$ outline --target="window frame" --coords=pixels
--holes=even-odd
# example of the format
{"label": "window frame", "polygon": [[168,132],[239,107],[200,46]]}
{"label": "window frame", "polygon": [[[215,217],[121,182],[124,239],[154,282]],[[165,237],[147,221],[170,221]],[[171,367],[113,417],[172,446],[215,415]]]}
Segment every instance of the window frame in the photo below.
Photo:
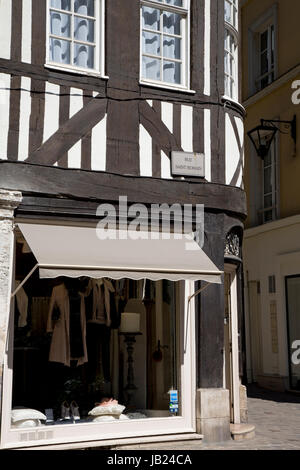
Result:
{"label": "window frame", "polygon": [[[239,5],[238,0],[224,0],[224,98],[237,102],[239,101],[239,37],[238,33],[239,27]],[[225,72],[225,59],[228,53],[233,58],[235,67],[234,74],[232,75],[229,73]],[[225,40],[227,37],[227,33],[233,37],[235,46],[235,52],[234,54],[229,50],[226,49],[225,44]],[[225,4],[226,2],[230,4],[231,10],[231,18],[236,18],[236,23],[227,21],[225,17]],[[226,93],[226,76],[230,83],[233,83],[234,92],[231,97],[231,95]],[[236,10],[235,16],[234,14],[234,10]]]}
{"label": "window frame", "polygon": [[[267,28],[259,33],[259,43],[258,58],[259,76],[255,80],[255,85],[259,91],[265,88],[275,80],[275,27],[273,22],[268,24]],[[268,68],[267,72],[263,73],[261,69],[262,67],[262,56],[264,52],[267,52]],[[267,31],[267,48],[262,51],[261,45],[261,41],[262,35]],[[267,84],[263,86],[262,81],[267,77]],[[271,60],[273,55],[273,61]]]}
{"label": "window frame", "polygon": [[[51,0],[47,0],[46,17],[46,56],[45,67],[79,74],[88,75],[100,76],[103,78],[108,78],[105,74],[105,0],[94,0],[95,10],[95,16],[93,17],[95,21],[95,29],[94,27],[95,35],[94,42],[90,44],[95,46],[95,53],[94,57],[95,65],[93,69],[89,68],[81,67],[71,64],[65,64],[58,62],[52,61],[50,57],[50,37],[56,37],[59,39],[69,41],[72,45],[75,43],[73,33],[73,28],[71,24],[71,39],[54,35],[50,33],[50,10],[54,10],[64,14],[70,14],[74,18],[74,0],[71,0],[71,10],[64,11],[51,6]],[[74,56],[71,50],[71,58]],[[85,43],[82,41],[77,41],[80,43]],[[88,16],[84,16],[85,18],[89,18]],[[80,14],[75,16],[81,16]]]}
{"label": "window frame", "polygon": [[[230,73],[230,69],[227,73],[224,68],[224,96],[230,98],[231,100],[238,101],[239,96],[238,77],[238,63],[239,65],[238,56],[238,38],[236,33],[230,25],[225,24],[225,35],[228,34],[233,38],[235,46],[235,51],[234,53],[226,48],[224,43],[224,60],[228,54],[233,59],[234,65],[234,72],[232,76]],[[229,81],[229,83],[233,85],[233,91],[232,95],[226,93],[226,77]],[[230,88],[231,90],[231,85]]]}
{"label": "window frame", "polygon": [[[140,78],[140,84],[142,85],[155,86],[161,88],[174,89],[186,91],[192,91],[190,88],[190,0],[183,0],[183,6],[181,7],[167,4],[165,0],[140,0]],[[162,11],[170,11],[181,15],[184,20],[183,23],[183,30],[181,36],[182,45],[181,46],[182,59],[165,58],[163,55],[163,49],[161,48],[161,56],[156,56],[143,52],[143,24],[142,7],[144,6],[158,9]],[[182,76],[181,84],[168,82],[161,80],[156,80],[143,77],[143,56],[158,58],[162,61],[161,68],[163,65],[163,59],[169,60],[172,62],[181,62],[182,70],[181,74]],[[164,36],[163,31],[163,25],[161,21],[161,29],[160,33],[162,38]]]}
{"label": "window frame", "polygon": [[[118,422],[88,423],[48,426],[42,426],[34,428],[21,428],[15,429],[11,428],[11,414],[13,383],[13,352],[15,303],[11,302],[8,330],[8,342],[4,357],[1,418],[0,449],[35,448],[61,448],[78,447],[80,442],[80,448],[105,445],[109,441],[117,442],[122,439],[126,438],[139,440],[141,436],[152,436],[183,433],[196,433],[196,371],[195,352],[196,348],[195,313],[195,300],[189,301],[195,292],[195,281],[188,280],[176,282],[175,292],[176,318],[179,346],[177,361],[178,365],[178,388],[181,398],[181,416],[157,417]],[[16,255],[14,259],[13,271],[15,279]],[[14,234],[14,250],[16,254],[16,234]],[[16,285],[13,280],[12,285],[12,293]]]}
{"label": "window frame", "polygon": [[[265,158],[262,162],[262,214],[263,224],[273,221],[277,219],[277,210],[278,196],[277,173],[277,153],[276,136],[271,145],[270,150],[268,155],[270,158],[270,164],[266,165]],[[271,179],[272,189],[269,193],[265,191],[265,170],[269,168],[271,169]],[[271,206],[266,206],[265,201],[265,197],[272,196],[272,202]],[[272,210],[272,216],[270,219],[266,219],[266,215],[271,212]]]}
{"label": "window frame", "polygon": [[[278,6],[275,4],[258,18],[255,22],[251,24],[248,30],[248,94],[251,96],[263,90],[277,79],[278,73],[278,42],[277,38],[278,28]],[[261,58],[260,51],[261,51],[260,44],[261,34],[272,26],[274,27],[274,63],[273,70],[269,73],[274,75],[272,80],[264,87],[259,86],[259,81],[260,83],[262,78],[260,71],[261,64],[260,62]]]}
{"label": "window frame", "polygon": [[[240,0],[224,0],[224,7],[226,3],[230,4],[231,17],[232,19],[236,18],[236,23],[232,22],[226,20],[224,12],[224,20],[226,24],[231,25],[237,32],[238,30],[238,1]],[[235,10],[235,15],[234,13]]]}

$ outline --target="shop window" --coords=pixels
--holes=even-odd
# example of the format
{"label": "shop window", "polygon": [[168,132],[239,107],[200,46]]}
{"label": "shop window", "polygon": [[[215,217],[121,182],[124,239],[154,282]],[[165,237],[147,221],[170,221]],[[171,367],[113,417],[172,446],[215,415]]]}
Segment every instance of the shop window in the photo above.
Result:
{"label": "shop window", "polygon": [[189,0],[155,0],[147,1],[141,0],[141,80],[147,82],[162,84],[178,87],[188,87],[189,65]]}
{"label": "shop window", "polygon": [[48,33],[47,46],[47,65],[87,72],[103,73],[103,66],[104,36],[103,32],[104,24],[104,0],[48,0],[47,21],[47,29]]}
{"label": "shop window", "polygon": [[[191,336],[181,334],[186,329],[184,302],[184,286],[182,282],[118,279],[66,278],[40,279],[37,270],[21,288],[15,297],[8,360],[5,376],[5,395],[2,413],[8,424],[7,439],[11,444],[24,445],[50,440],[60,443],[77,441],[91,440],[93,435],[96,440],[137,435],[134,426],[143,420],[143,429],[149,436],[149,428],[156,434],[188,425],[190,430],[191,422],[190,404],[192,396],[190,366],[192,342],[182,343]],[[20,239],[16,244],[16,286],[37,262],[25,241]],[[190,358],[183,368],[185,354]],[[189,322],[193,312],[189,311]],[[159,425],[154,423],[160,418]]]}

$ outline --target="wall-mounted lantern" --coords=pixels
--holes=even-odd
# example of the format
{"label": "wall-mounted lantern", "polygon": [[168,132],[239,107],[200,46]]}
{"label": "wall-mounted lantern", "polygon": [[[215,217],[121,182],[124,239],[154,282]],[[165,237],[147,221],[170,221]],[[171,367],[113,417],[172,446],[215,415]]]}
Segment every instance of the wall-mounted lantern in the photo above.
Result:
{"label": "wall-mounted lantern", "polygon": [[252,142],[255,148],[257,155],[263,159],[268,155],[272,142],[274,139],[277,132],[286,133],[280,130],[275,124],[284,124],[286,128],[290,127],[290,133],[295,145],[295,155],[296,153],[296,114],[292,121],[270,120],[261,119],[261,124],[247,133]]}

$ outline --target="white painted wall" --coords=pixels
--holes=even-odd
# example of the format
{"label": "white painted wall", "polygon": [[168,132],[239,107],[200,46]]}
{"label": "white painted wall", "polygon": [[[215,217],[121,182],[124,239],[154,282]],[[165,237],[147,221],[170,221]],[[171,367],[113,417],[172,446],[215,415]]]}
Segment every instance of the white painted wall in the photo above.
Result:
{"label": "white painted wall", "polygon": [[210,109],[205,109],[204,112],[204,142],[205,164],[205,179],[210,182],[211,182],[211,113]]}
{"label": "white painted wall", "polygon": [[[7,159],[7,141],[9,126],[9,106],[10,90],[9,92],[10,86],[10,74],[4,74],[0,73],[0,159]],[[1,10],[0,13],[1,16]]]}
{"label": "white painted wall", "polygon": [[91,141],[91,169],[95,171],[106,171],[106,133],[107,115],[105,115],[103,119],[98,123],[96,124],[92,130]]}
{"label": "white painted wall", "polygon": [[11,14],[12,4],[11,0],[0,0],[0,57],[6,59],[10,59],[11,41]]}
{"label": "white painted wall", "polygon": [[181,144],[183,151],[188,152],[193,152],[193,107],[184,105],[182,106],[181,107]]}
{"label": "white painted wall", "polygon": [[[289,217],[254,228],[246,230],[243,250],[245,279],[252,281],[260,281],[261,289],[261,313],[262,355],[263,373],[267,375],[278,375],[282,377],[288,377],[288,354],[286,320],[285,289],[285,276],[300,274],[300,216]],[[270,311],[270,300],[275,300],[277,304],[278,354],[272,353]],[[268,289],[268,278],[271,274],[276,276],[276,294],[269,294]],[[249,314],[251,319],[251,310]]]}
{"label": "white painted wall", "polygon": [[[239,165],[240,161],[240,152],[236,136],[231,122],[228,113],[226,113],[225,118],[225,180],[226,184],[230,185],[233,177]],[[244,140],[244,127],[242,119],[235,117],[235,121],[237,126],[239,137],[240,144],[243,148]],[[243,187],[243,175],[244,161],[238,170],[239,172],[238,178],[235,186]]]}
{"label": "white painted wall", "polygon": [[20,108],[19,131],[19,139],[18,156],[18,160],[23,161],[28,158],[29,138],[30,115],[31,113],[31,92],[30,94],[31,86],[31,79],[28,77],[21,77],[21,87]]}
{"label": "white painted wall", "polygon": [[146,177],[152,177],[152,138],[144,127],[140,123],[139,130],[139,134],[140,156],[140,175]]}
{"label": "white painted wall", "polygon": [[211,92],[210,74],[211,68],[211,53],[210,49],[211,37],[211,0],[205,0],[205,7],[204,12],[205,16],[204,25],[204,90],[204,94],[209,96]]}
{"label": "white painted wall", "polygon": [[[70,107],[69,116],[70,118],[83,108],[83,90],[75,88],[71,88],[70,93]],[[73,146],[68,152],[68,168],[81,168],[81,140],[77,141]]]}
{"label": "white painted wall", "polygon": [[59,106],[60,96],[59,98],[60,91],[60,87],[57,85],[47,82],[46,81],[45,98],[45,110],[44,125],[43,142],[49,139],[49,137],[57,131],[59,127]]}
{"label": "white painted wall", "polygon": [[21,48],[22,46],[21,55],[21,62],[31,63],[31,50],[32,42],[31,38],[32,32],[32,0],[23,0],[22,11],[22,41]]}

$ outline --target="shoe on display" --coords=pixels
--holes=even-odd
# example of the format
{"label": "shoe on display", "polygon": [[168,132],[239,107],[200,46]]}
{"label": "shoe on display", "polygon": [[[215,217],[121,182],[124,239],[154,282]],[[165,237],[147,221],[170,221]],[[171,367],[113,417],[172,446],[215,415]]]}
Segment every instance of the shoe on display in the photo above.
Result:
{"label": "shoe on display", "polygon": [[76,402],[73,400],[71,403],[70,407],[71,409],[72,416],[74,420],[80,420],[79,408]]}
{"label": "shoe on display", "polygon": [[70,409],[69,404],[65,401],[64,401],[61,406],[61,420],[70,420],[71,418],[70,413]]}

